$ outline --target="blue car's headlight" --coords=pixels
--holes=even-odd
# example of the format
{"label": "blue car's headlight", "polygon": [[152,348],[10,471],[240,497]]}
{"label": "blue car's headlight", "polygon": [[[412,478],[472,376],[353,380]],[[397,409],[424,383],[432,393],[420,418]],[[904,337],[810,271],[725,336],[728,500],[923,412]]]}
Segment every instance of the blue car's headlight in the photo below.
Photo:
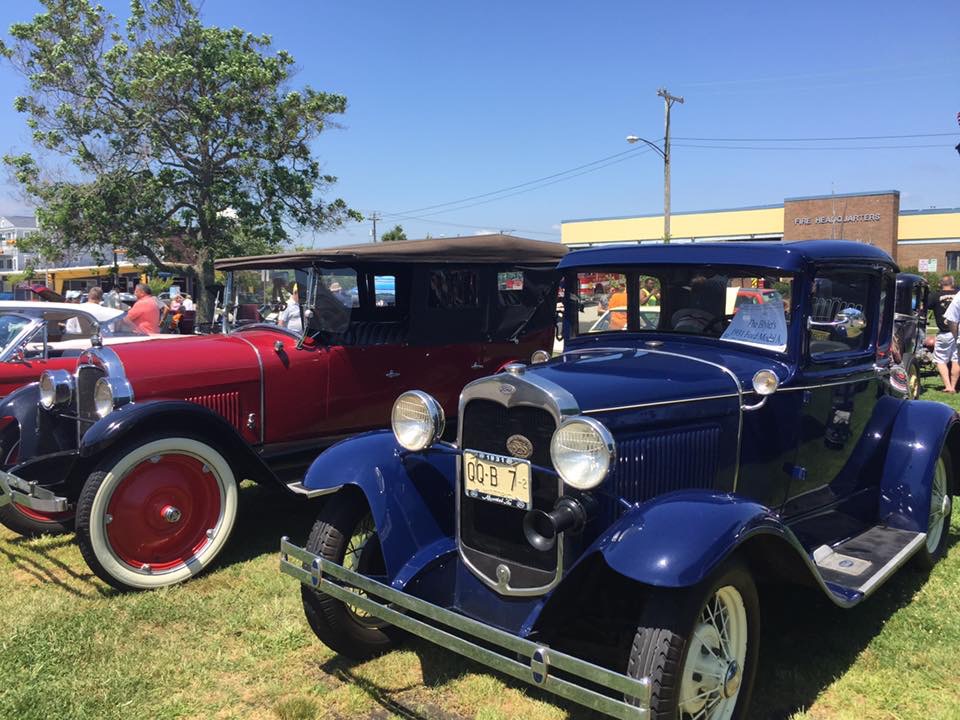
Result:
{"label": "blue car's headlight", "polygon": [[591,418],[581,416],[568,419],[561,424],[553,435],[550,446],[551,459],[556,470],[565,483],[578,490],[589,490],[599,485],[607,476],[615,460],[615,442],[609,430],[601,423]]}
{"label": "blue car's headlight", "polygon": [[415,452],[425,449],[439,440],[443,433],[445,425],[444,412],[438,401],[425,392],[414,390],[402,394],[394,403],[391,414],[391,426],[398,443],[406,449]]}

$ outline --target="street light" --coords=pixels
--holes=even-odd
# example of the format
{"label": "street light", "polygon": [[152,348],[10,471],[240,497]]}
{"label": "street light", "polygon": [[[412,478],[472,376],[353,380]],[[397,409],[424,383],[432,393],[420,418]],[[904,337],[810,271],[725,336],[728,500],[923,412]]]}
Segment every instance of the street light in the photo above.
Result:
{"label": "street light", "polygon": [[666,158],[664,150],[654,143],[648,140],[635,135],[629,135],[625,138],[628,143],[633,144],[640,142],[644,143],[657,152],[662,158]]}
{"label": "street light", "polygon": [[663,149],[653,142],[641,137],[634,135],[627,135],[626,140],[629,144],[643,143],[657,152],[664,162],[664,197],[663,228],[664,243],[670,243],[670,178],[668,149]]}

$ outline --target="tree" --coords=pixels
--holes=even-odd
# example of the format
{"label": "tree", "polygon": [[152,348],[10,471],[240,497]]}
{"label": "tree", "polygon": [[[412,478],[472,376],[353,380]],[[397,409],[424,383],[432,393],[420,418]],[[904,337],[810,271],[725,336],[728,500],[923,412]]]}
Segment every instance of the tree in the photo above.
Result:
{"label": "tree", "polygon": [[[321,197],[337,179],[323,172],[310,144],[347,107],[344,96],[289,87],[294,59],[284,51],[270,52],[270,39],[240,30],[204,26],[190,0],[131,0],[131,14],[123,30],[114,17],[88,0],[40,0],[46,10],[29,22],[11,26],[11,43],[0,43],[0,52],[29,80],[29,93],[15,100],[15,110],[25,114],[43,157],[24,154],[4,158],[30,197],[37,201],[40,232],[30,239],[34,249],[47,257],[82,249],[109,258],[115,247],[126,248],[130,257],[143,256],[159,270],[169,270],[168,262],[187,262],[203,288],[214,284],[214,258],[274,251],[287,239],[287,227],[328,229],[362,217],[339,199],[326,202]],[[56,175],[43,163],[48,156],[68,156],[75,169]],[[212,297],[200,291],[198,308],[205,318],[211,315]]]}
{"label": "tree", "polygon": [[401,225],[398,224],[392,229],[382,234],[381,238],[381,242],[404,241],[408,239]]}

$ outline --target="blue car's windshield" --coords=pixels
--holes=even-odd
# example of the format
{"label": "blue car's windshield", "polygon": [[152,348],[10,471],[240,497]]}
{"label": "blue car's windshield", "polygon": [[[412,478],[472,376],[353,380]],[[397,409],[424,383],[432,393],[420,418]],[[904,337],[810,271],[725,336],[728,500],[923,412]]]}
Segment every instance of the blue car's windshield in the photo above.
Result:
{"label": "blue car's windshield", "polygon": [[565,325],[567,336],[623,331],[673,333],[714,337],[727,342],[757,346],[782,352],[786,350],[793,279],[764,267],[672,265],[668,266],[630,267],[617,272],[610,269],[584,270],[569,274],[566,279]]}

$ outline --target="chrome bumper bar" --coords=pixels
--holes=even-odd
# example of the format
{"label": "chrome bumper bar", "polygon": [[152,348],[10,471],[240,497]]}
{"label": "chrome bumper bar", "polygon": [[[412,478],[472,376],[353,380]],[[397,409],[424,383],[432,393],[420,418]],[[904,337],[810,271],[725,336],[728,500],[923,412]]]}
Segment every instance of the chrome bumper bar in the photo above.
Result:
{"label": "chrome bumper bar", "polygon": [[[544,645],[525,639],[417,598],[354,572],[292,544],[285,536],[281,541],[280,570],[307,585],[358,608],[395,626],[499,671],[597,711],[623,720],[649,717],[650,685],[647,678],[638,680],[552,649]],[[366,595],[360,595],[351,588],[363,591]],[[624,696],[633,698],[633,702],[624,701]]]}
{"label": "chrome bumper bar", "polygon": [[67,511],[69,504],[67,498],[59,496],[35,483],[24,480],[4,471],[0,471],[0,507],[13,503],[41,512],[52,513]]}
{"label": "chrome bumper bar", "polygon": [[316,489],[310,489],[305,487],[302,482],[291,482],[286,484],[286,488],[293,493],[310,499],[334,493],[340,490],[342,486],[336,486],[328,488]]}

